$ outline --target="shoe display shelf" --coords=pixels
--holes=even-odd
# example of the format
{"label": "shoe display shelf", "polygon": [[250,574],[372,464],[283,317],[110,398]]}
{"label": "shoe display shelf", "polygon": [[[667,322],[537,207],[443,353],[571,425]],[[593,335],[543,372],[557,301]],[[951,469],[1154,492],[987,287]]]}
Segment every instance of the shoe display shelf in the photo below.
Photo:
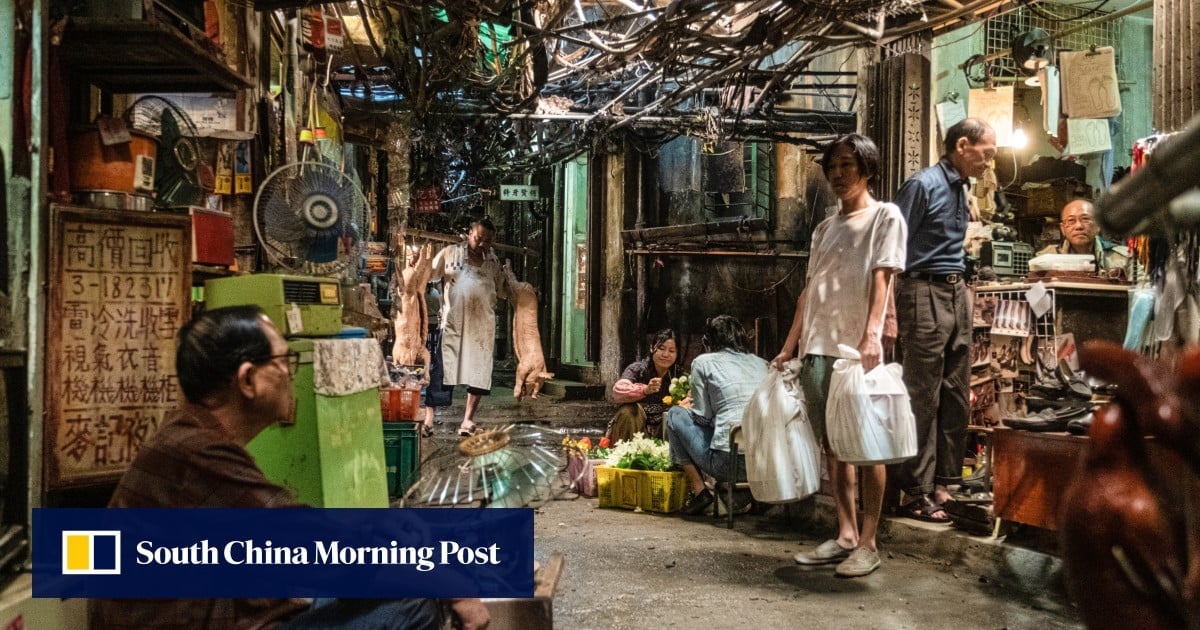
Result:
{"label": "shoe display shelf", "polygon": [[[1123,340],[1127,319],[1128,287],[1124,285],[1106,285],[1063,282],[1043,282],[1036,292],[1044,291],[1049,306],[1040,317],[1029,310],[1027,322],[997,321],[1002,302],[1028,305],[1029,293],[1036,283],[978,285],[975,290],[975,339],[981,338],[980,329],[987,331],[989,342],[995,342],[995,336],[1015,328],[1027,330],[1028,337],[1022,337],[1018,352],[996,353],[1003,359],[1015,354],[1015,365],[996,379],[996,395],[1003,416],[1027,416],[1029,410],[1021,404],[1023,390],[1033,394],[1035,385],[1044,389],[1046,383],[1060,382],[1059,355],[1066,334],[1071,333],[1075,346],[1092,339]],[[995,517],[1000,521],[1011,521],[1050,530],[1057,530],[1057,517],[1063,493],[1087,443],[1087,437],[1059,432],[1036,432],[1013,429],[1002,425],[993,429],[979,427],[973,412],[971,429],[990,444],[990,463]],[[973,387],[982,384],[980,373],[992,371],[990,366],[973,372]],[[1010,381],[1015,384],[1011,392],[998,384]],[[977,348],[973,352],[973,361],[983,351]],[[977,403],[983,392],[976,391]],[[993,359],[990,347],[986,356]]]}

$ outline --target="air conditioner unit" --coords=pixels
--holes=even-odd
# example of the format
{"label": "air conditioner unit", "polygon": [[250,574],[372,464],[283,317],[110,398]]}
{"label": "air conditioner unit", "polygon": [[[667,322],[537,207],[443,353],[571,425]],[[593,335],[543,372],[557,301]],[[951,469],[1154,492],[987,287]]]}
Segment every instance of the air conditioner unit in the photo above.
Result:
{"label": "air conditioner unit", "polygon": [[337,335],[342,329],[342,308],[339,283],[334,279],[274,274],[255,274],[209,280],[205,284],[205,309],[242,305],[255,305],[260,306],[285,337],[316,337]]}

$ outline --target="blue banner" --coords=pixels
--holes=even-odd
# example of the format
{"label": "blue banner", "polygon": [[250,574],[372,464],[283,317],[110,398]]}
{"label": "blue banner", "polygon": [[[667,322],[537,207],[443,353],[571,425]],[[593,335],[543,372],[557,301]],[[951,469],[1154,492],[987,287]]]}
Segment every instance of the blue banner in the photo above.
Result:
{"label": "blue banner", "polygon": [[166,598],[337,597],[370,598],[533,597],[533,511],[529,509],[40,509],[33,510],[33,596],[37,597]]}

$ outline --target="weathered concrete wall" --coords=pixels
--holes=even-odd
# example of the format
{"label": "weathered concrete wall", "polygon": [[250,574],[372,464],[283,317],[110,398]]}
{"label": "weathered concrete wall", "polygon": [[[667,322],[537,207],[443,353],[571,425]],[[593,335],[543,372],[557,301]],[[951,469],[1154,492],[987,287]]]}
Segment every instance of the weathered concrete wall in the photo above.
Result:
{"label": "weathered concrete wall", "polygon": [[648,282],[649,288],[647,330],[652,331],[665,327],[672,327],[680,334],[681,360],[685,366],[702,351],[701,342],[705,321],[714,315],[727,314],[737,317],[752,337],[749,344],[767,358],[774,356],[791,321],[796,298],[803,287],[806,262],[804,258],[779,258],[768,256],[731,257],[694,255],[654,258]]}
{"label": "weathered concrete wall", "polygon": [[[777,353],[793,317],[796,299],[805,285],[806,258],[773,256],[769,252],[807,249],[812,228],[823,218],[832,198],[811,150],[799,145],[775,145],[775,229],[768,236],[777,242],[759,251],[726,256],[704,253],[646,256],[646,317],[639,327],[632,309],[620,320],[623,334],[636,336],[640,330],[648,334],[669,326],[680,334],[681,362],[685,367],[702,351],[701,340],[706,319],[722,313],[738,317],[751,337],[750,346],[768,359]],[[703,213],[703,194],[692,190],[659,195],[665,206],[653,215],[654,225],[679,225],[715,219]],[[645,352],[645,340],[634,339],[620,360],[622,366],[636,358],[629,347]],[[623,262],[631,266],[624,279],[629,292],[636,291],[631,259]],[[735,249],[710,243],[713,249],[728,251]],[[626,208],[629,221],[637,208]],[[620,230],[619,225],[612,223],[605,230]]]}
{"label": "weathered concrete wall", "polygon": [[776,220],[775,239],[790,239],[796,249],[807,249],[810,242],[811,231],[824,217],[827,209],[836,202],[826,182],[818,162],[819,155],[812,149],[798,145],[776,144],[776,184],[775,188]]}

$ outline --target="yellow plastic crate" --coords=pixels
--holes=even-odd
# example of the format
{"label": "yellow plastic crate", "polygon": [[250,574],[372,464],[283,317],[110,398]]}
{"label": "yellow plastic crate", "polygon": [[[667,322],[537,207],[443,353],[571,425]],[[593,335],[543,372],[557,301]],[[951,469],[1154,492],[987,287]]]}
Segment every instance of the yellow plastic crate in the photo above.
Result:
{"label": "yellow plastic crate", "polygon": [[662,472],[622,469],[598,465],[595,469],[597,477],[597,494],[599,501],[599,507],[613,507],[629,509],[640,508],[645,511],[669,513],[679,510],[684,502],[686,491],[685,476],[680,472]]}

